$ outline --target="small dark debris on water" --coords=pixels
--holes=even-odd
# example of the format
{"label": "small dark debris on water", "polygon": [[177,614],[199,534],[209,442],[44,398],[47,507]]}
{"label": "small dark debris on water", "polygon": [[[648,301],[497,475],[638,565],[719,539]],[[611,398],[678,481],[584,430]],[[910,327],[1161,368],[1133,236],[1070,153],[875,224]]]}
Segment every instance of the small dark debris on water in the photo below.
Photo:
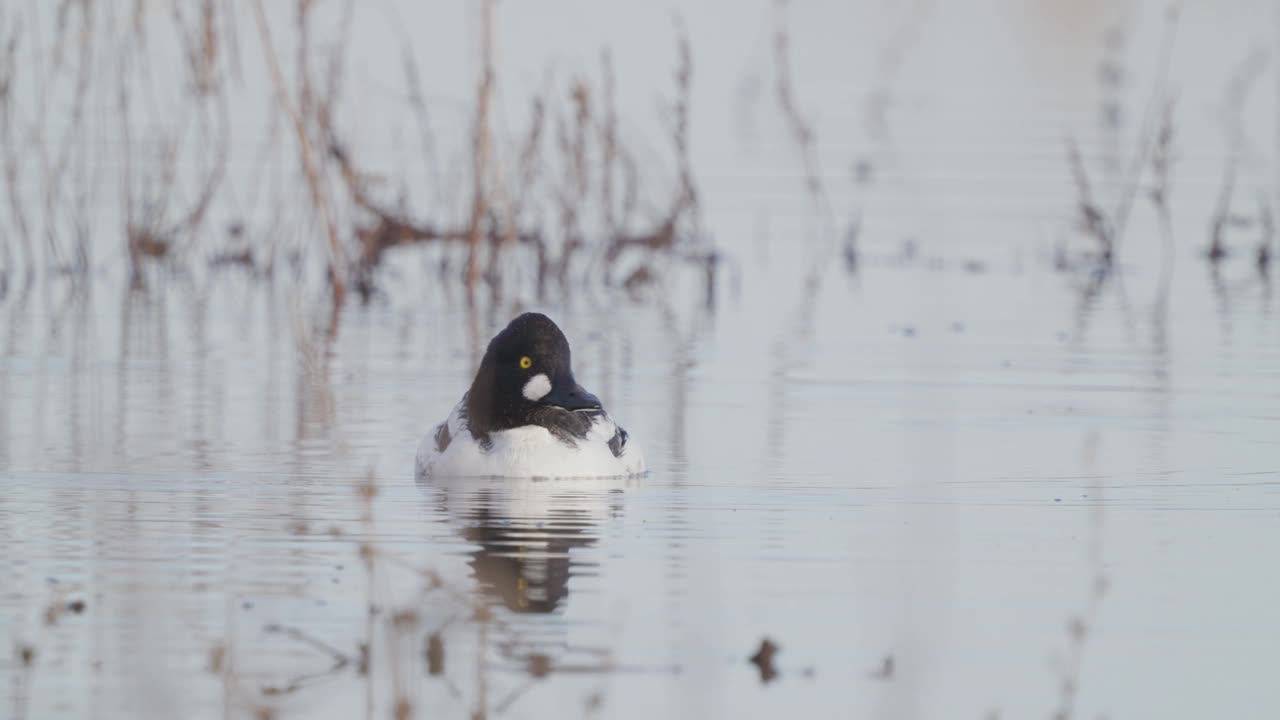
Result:
{"label": "small dark debris on water", "polygon": [[212,647],[210,651],[208,668],[210,673],[219,674],[223,671],[226,653],[226,647],[220,644]]}
{"label": "small dark debris on water", "polygon": [[433,633],[427,639],[426,656],[429,675],[436,676],[441,675],[444,671],[444,643],[439,633]]}
{"label": "small dark debris on water", "polygon": [[84,600],[80,599],[76,599],[67,603],[66,609],[73,614],[82,614],[86,608],[86,604]]}
{"label": "small dark debris on water", "polygon": [[858,158],[853,165],[853,177],[858,184],[866,184],[872,181],[874,177],[874,166],[872,162],[865,158]]}
{"label": "small dark debris on water", "polygon": [[254,608],[253,602],[249,601],[244,601],[242,604],[242,609],[246,610],[250,610]]}
{"label": "small dark debris on water", "polygon": [[23,667],[29,667],[33,665],[36,657],[36,652],[33,646],[27,645],[23,645],[18,648],[18,656]]}
{"label": "small dark debris on water", "polygon": [[843,257],[845,264],[846,272],[855,272],[858,265],[858,257],[856,247],[851,243],[846,243],[843,249]]}
{"label": "small dark debris on water", "polygon": [[550,674],[552,669],[552,660],[548,655],[540,653],[534,653],[528,656],[527,663],[527,668],[530,675],[535,678],[543,678]]}
{"label": "small dark debris on water", "polygon": [[395,611],[392,616],[392,624],[398,628],[410,629],[416,626],[419,621],[419,617],[418,613],[411,609]]}
{"label": "small dark debris on water", "polygon": [[971,274],[984,274],[987,270],[987,265],[984,261],[977,259],[966,259],[963,264],[964,271]]}
{"label": "small dark debris on water", "polygon": [[911,338],[915,337],[916,333],[916,329],[912,326],[908,325],[903,328],[902,332],[903,336],[907,338]]}
{"label": "small dark debris on water", "polygon": [[1055,503],[1060,502],[1061,502],[1062,499],[1059,497],[1055,497],[1054,500]]}
{"label": "small dark debris on water", "polygon": [[917,252],[917,246],[915,240],[909,238],[903,240],[900,250],[901,254],[901,260],[905,263],[910,263],[916,258]]}
{"label": "small dark debris on water", "polygon": [[759,649],[749,658],[749,662],[757,666],[762,683],[767,683],[776,678],[778,674],[773,662],[774,657],[778,653],[780,648],[766,636],[761,642]]}
{"label": "small dark debris on water", "polygon": [[843,256],[847,272],[853,272],[857,270],[858,262],[857,242],[860,231],[860,218],[855,218],[846,229],[843,248]]}
{"label": "small dark debris on water", "polygon": [[252,253],[247,249],[245,250],[224,252],[212,256],[209,260],[210,267],[223,267],[238,266],[251,268],[255,265]]}
{"label": "small dark debris on water", "polygon": [[651,285],[655,279],[655,273],[645,266],[641,266],[628,275],[628,276],[623,282],[623,286],[629,293],[636,294],[644,287]]}
{"label": "small dark debris on water", "polygon": [[886,655],[883,659],[880,667],[871,673],[872,679],[885,680],[891,679],[895,670],[895,661],[893,655]]}

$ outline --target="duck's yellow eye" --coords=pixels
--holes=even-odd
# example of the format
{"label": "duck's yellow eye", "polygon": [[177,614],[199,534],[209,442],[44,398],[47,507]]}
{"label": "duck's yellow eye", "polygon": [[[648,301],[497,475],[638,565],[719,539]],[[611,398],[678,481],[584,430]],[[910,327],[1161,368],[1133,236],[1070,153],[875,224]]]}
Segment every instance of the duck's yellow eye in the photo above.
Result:
{"label": "duck's yellow eye", "polygon": [[519,361],[519,364],[522,369],[528,369],[532,366],[533,362],[531,358],[527,356],[522,356]]}

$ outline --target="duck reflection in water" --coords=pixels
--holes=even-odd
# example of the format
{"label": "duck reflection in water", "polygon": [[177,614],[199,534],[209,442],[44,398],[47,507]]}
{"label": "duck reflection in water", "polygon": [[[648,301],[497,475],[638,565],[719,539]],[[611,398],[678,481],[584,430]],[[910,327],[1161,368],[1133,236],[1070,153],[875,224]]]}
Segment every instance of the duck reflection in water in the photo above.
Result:
{"label": "duck reflection in water", "polygon": [[485,594],[514,613],[542,614],[555,612],[567,601],[571,576],[593,572],[598,563],[571,558],[571,550],[595,546],[605,522],[621,512],[627,486],[635,482],[627,479],[541,480],[420,478],[418,483],[437,493],[434,505],[447,516],[463,538],[479,547],[471,553],[470,565],[475,579]]}

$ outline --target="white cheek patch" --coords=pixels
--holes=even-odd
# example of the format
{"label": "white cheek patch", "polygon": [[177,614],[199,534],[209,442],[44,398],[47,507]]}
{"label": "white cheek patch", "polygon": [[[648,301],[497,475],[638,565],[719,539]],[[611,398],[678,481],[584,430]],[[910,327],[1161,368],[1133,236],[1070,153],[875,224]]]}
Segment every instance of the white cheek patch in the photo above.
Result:
{"label": "white cheek patch", "polygon": [[522,389],[522,393],[525,398],[533,402],[539,401],[551,392],[552,386],[550,381],[547,375],[541,373],[534,376],[526,382]]}

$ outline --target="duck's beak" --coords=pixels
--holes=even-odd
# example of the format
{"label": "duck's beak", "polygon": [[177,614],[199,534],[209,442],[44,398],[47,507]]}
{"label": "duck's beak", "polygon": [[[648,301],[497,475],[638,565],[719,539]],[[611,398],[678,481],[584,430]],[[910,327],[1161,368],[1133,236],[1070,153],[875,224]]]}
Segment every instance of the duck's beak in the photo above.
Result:
{"label": "duck's beak", "polygon": [[568,410],[584,410],[601,409],[602,405],[598,397],[587,391],[570,376],[567,380],[557,384],[550,393],[541,399],[541,403],[562,408]]}

